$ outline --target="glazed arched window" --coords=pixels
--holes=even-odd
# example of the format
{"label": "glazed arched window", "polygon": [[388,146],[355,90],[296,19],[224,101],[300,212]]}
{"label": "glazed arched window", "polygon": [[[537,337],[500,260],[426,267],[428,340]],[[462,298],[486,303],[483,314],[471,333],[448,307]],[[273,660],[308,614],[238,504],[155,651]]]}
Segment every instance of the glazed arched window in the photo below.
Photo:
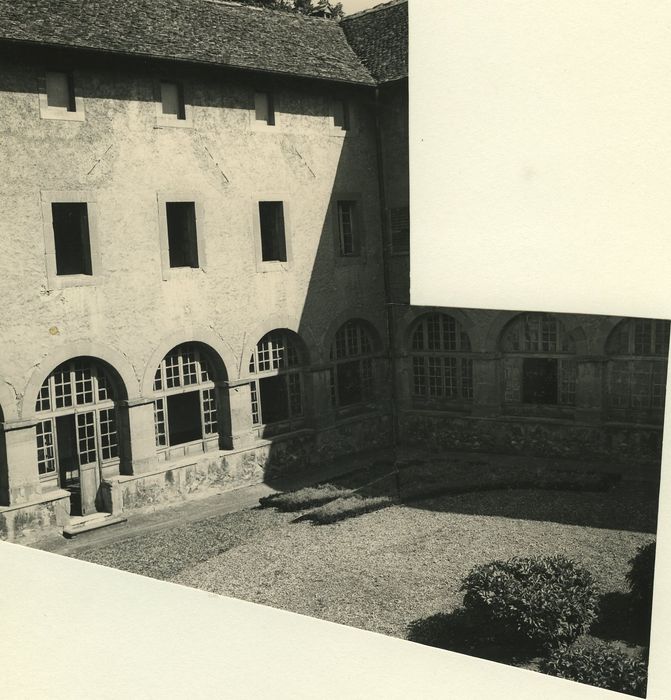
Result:
{"label": "glazed arched window", "polygon": [[505,328],[501,339],[505,384],[505,401],[510,403],[575,406],[576,379],[575,348],[572,339],[557,316],[546,313],[525,313],[518,316]]}
{"label": "glazed arched window", "polygon": [[413,396],[429,399],[458,399],[471,400],[473,396],[473,361],[469,356],[471,352],[470,340],[460,324],[452,317],[443,313],[431,313],[421,316],[417,322],[411,337],[411,345],[413,369]]}
{"label": "glazed arched window", "polygon": [[342,325],[337,332],[330,351],[330,359],[333,364],[331,371],[331,396],[333,406],[347,406],[370,401],[373,397],[374,390],[373,367],[373,360],[374,344],[373,337],[367,326],[363,322],[356,320],[351,320]]}
{"label": "glazed arched window", "polygon": [[664,409],[666,379],[669,349],[669,322],[662,320],[638,319],[627,319],[619,323],[608,338],[606,349],[609,360],[608,372],[609,400],[611,408],[620,409]]}
{"label": "glazed arched window", "polygon": [[107,471],[119,473],[119,441],[117,431],[116,393],[113,381],[102,365],[90,358],[76,358],[60,365],[49,375],[40,388],[35,408],[37,413],[37,460],[40,479],[71,492],[71,513],[83,515],[94,510],[103,467]]}
{"label": "glazed arched window", "polygon": [[251,392],[252,421],[254,425],[268,425],[283,426],[289,429],[302,422],[304,411],[303,386],[303,370],[306,364],[306,355],[297,336],[288,330],[274,330],[267,334],[260,340],[250,358],[249,373],[255,377],[250,386]]}
{"label": "glazed arched window", "polygon": [[164,357],[156,371],[153,385],[154,393],[154,412],[156,445],[160,450],[175,446],[200,442],[204,450],[218,445],[217,395],[211,365],[201,348],[195,344],[184,344],[174,348]]}

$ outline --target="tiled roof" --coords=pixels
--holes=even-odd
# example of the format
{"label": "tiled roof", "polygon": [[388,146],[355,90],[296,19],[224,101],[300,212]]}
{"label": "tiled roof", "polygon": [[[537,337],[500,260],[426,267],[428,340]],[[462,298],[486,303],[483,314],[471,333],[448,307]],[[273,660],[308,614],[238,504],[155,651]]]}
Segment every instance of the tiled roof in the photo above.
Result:
{"label": "tiled roof", "polygon": [[279,11],[256,8],[218,0],[0,0],[0,39],[194,62],[344,82],[372,85],[374,81],[350,46],[337,22]]}
{"label": "tiled roof", "polygon": [[340,23],[351,46],[379,84],[407,77],[408,73],[408,0],[392,0],[392,1],[346,17]]}

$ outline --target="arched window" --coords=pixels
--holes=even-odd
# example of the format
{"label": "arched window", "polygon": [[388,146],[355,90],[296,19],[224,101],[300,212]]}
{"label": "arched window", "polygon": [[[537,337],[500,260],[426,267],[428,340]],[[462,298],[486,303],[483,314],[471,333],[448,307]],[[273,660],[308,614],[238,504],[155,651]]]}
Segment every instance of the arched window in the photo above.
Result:
{"label": "arched window", "polygon": [[574,343],[557,317],[547,313],[527,313],[518,315],[504,330],[501,340],[501,349],[504,355],[505,402],[512,403],[575,406],[576,378],[576,364],[572,356],[575,352]]}
{"label": "arched window", "polygon": [[364,323],[356,320],[351,320],[342,325],[337,332],[330,351],[330,359],[333,364],[330,372],[332,405],[342,407],[366,402],[372,399],[374,391],[373,364],[372,358],[374,347],[372,335]]}
{"label": "arched window", "polygon": [[655,410],[659,411],[664,408],[669,347],[669,322],[662,320],[638,319],[627,319],[618,324],[608,338],[606,352],[609,357],[608,374],[608,393],[610,407],[614,409]]}
{"label": "arched window", "polygon": [[454,399],[473,400],[473,361],[469,356],[471,349],[469,338],[459,323],[452,317],[443,313],[430,313],[419,317],[411,338],[413,373],[413,393],[415,397],[427,399]]}
{"label": "arched window", "polygon": [[249,373],[257,378],[251,382],[251,396],[252,420],[254,425],[274,425],[275,431],[293,428],[302,423],[304,412],[303,383],[302,371],[306,364],[305,353],[302,348],[298,336],[287,330],[274,330],[267,334],[260,340],[250,358]]}
{"label": "arched window", "polygon": [[155,398],[154,403],[155,435],[157,448],[161,450],[180,445],[200,443],[203,450],[216,449],[218,441],[217,396],[211,365],[200,348],[195,344],[184,344],[174,348],[164,357],[156,371],[153,386]]}
{"label": "arched window", "polygon": [[47,378],[40,389],[36,403],[36,410],[39,421],[37,425],[37,459],[40,478],[47,485],[58,486],[71,492],[71,514],[83,515],[94,510],[103,467],[117,473],[120,459],[117,429],[116,393],[112,379],[103,367],[90,358],[77,358],[61,364]]}

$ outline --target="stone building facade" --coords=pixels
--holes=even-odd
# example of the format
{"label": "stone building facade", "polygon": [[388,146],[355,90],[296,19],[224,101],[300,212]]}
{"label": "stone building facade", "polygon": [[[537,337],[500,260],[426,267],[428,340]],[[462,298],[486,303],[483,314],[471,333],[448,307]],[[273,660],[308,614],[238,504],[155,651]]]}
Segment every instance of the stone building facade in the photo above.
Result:
{"label": "stone building facade", "polygon": [[396,0],[337,22],[211,0],[39,1],[18,4],[0,0],[4,22],[0,28],[0,157],[9,167],[0,184],[4,293],[0,362],[0,537],[24,542],[52,528],[74,531],[85,523],[217,488],[257,481],[401,440],[440,447],[529,451],[602,456],[633,454],[655,460],[660,442],[669,325],[652,322],[413,307],[409,306],[409,234],[407,0]]}

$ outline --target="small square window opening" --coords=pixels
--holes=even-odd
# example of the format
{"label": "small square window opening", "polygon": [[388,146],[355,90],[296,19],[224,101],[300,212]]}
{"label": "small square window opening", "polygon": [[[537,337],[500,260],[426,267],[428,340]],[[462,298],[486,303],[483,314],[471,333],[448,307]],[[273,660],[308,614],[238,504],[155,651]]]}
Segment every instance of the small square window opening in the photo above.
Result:
{"label": "small square window opening", "polygon": [[48,108],[72,112],[76,112],[76,108],[73,79],[70,74],[63,72],[46,72],[46,96]]}
{"label": "small square window opening", "polygon": [[344,130],[348,130],[350,127],[349,110],[347,102],[341,99],[337,99],[333,101],[333,113],[334,127]]}
{"label": "small square window opening", "polygon": [[257,92],[255,95],[255,117],[256,121],[271,126],[275,126],[275,117],[274,102],[272,93],[262,92]]}
{"label": "small square window opening", "polygon": [[173,117],[179,120],[186,120],[185,106],[182,85],[172,82],[161,82],[161,94],[162,112],[165,117]]}

